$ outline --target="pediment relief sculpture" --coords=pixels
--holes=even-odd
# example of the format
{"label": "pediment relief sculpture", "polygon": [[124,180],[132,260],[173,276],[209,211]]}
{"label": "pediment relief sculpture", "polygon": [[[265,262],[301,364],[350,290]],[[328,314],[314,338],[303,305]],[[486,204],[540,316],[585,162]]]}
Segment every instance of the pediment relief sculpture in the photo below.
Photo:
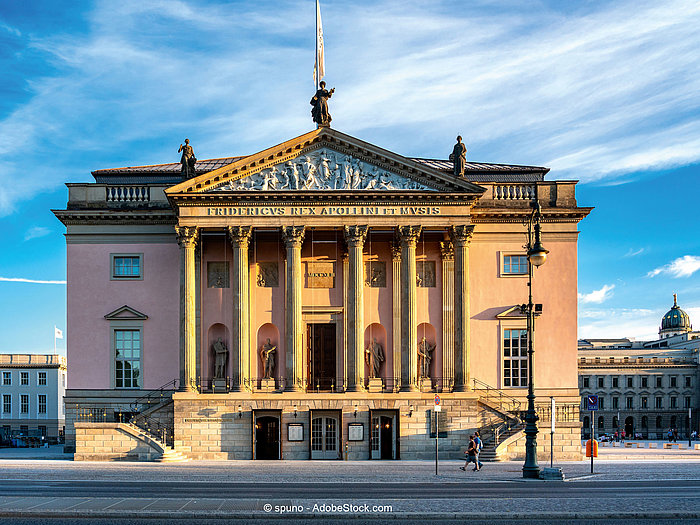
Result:
{"label": "pediment relief sculpture", "polygon": [[350,190],[384,190],[388,191],[405,190],[436,191],[436,189],[413,180],[396,174],[352,156],[324,147],[263,170],[259,172],[208,190],[212,192],[241,191],[299,191]]}

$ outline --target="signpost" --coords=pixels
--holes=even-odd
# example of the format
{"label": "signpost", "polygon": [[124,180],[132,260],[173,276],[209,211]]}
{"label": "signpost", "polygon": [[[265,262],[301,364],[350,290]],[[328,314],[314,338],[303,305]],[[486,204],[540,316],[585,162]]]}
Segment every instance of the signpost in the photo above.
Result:
{"label": "signpost", "polygon": [[594,456],[597,455],[597,442],[594,436],[594,429],[595,413],[599,408],[599,400],[597,395],[587,395],[587,407],[591,414],[591,428],[590,447],[591,469],[591,473],[595,472],[594,471]]}
{"label": "signpost", "polygon": [[553,468],[553,451],[554,445],[555,423],[555,401],[553,396],[550,397],[551,403],[551,433],[550,456],[550,468]]}
{"label": "signpost", "polygon": [[439,431],[439,414],[442,408],[440,396],[436,394],[434,398],[434,402],[435,406],[434,408],[435,416],[435,437],[436,441],[435,456],[435,475],[438,476],[438,453]]}

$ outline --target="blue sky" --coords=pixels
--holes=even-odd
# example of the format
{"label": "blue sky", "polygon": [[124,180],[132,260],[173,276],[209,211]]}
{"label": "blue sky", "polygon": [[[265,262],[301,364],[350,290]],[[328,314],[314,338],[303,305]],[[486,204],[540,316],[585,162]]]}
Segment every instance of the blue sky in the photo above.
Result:
{"label": "blue sky", "polygon": [[[606,1],[556,2],[510,1],[322,0],[327,82],[338,89],[332,101],[333,127],[406,156],[447,157],[458,132],[466,139],[469,160],[549,166],[551,178],[578,179],[578,203],[597,208],[580,226],[579,259],[580,337],[653,337],[675,291],[681,305],[700,327],[700,242],[697,204],[700,152],[700,70],[698,64],[700,5],[694,1]],[[252,153],[312,129],[308,101],[313,92],[314,0],[191,2],[172,0],[64,2],[34,0],[30,2],[3,2],[0,18],[0,219],[5,242],[0,257],[0,352],[44,352],[53,350],[53,324],[65,329],[65,285],[48,282],[65,280],[64,228],[49,210],[66,206],[66,182],[91,181],[91,169],[178,161],[177,146],[188,136],[199,159]]]}

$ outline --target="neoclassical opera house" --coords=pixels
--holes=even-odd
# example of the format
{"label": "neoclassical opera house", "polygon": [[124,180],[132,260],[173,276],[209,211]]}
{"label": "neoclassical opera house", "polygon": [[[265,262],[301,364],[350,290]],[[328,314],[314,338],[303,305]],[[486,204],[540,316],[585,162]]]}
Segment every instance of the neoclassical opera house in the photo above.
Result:
{"label": "neoclassical opera house", "polygon": [[[528,299],[527,223],[537,202],[541,208],[542,242],[550,252],[546,263],[534,271],[533,288],[537,329],[534,380],[540,426],[550,425],[550,396],[556,397],[557,457],[580,457],[577,370],[577,225],[591,210],[576,206],[575,181],[547,181],[544,167],[465,162],[404,157],[325,126],[251,155],[191,162],[192,148],[183,146],[183,162],[93,171],[94,183],[70,184],[67,208],[53,212],[67,226],[69,390],[66,395],[67,446],[75,447],[76,459],[367,459],[406,459],[432,457],[437,421],[442,455],[453,458],[466,447],[469,433],[481,428],[490,458],[515,458],[524,456],[523,416],[528,383],[527,322],[520,305]],[[549,454],[549,436],[538,443],[540,455]]]}

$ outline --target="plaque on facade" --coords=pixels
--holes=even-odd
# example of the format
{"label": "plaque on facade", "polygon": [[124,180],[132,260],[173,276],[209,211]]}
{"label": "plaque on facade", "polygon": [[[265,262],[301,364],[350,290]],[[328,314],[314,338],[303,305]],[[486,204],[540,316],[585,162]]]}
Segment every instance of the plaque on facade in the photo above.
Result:
{"label": "plaque on facade", "polygon": [[259,262],[257,265],[257,285],[260,287],[279,287],[279,267],[278,262]]}
{"label": "plaque on facade", "polygon": [[350,423],[348,426],[348,441],[364,441],[364,427],[363,423]]}
{"label": "plaque on facade", "polygon": [[207,263],[207,280],[209,288],[230,288],[230,281],[229,262],[225,261],[213,261]]}
{"label": "plaque on facade", "polygon": [[304,434],[303,427],[304,427],[303,423],[288,423],[288,441],[304,441]]}
{"label": "plaque on facade", "polygon": [[417,287],[436,287],[436,270],[435,261],[420,261],[416,263],[417,275]]}
{"label": "plaque on facade", "polygon": [[381,288],[386,288],[386,261],[368,261],[366,264],[365,276],[366,280],[366,286]]}
{"label": "plaque on facade", "polygon": [[335,288],[335,262],[306,262],[306,288]]}

